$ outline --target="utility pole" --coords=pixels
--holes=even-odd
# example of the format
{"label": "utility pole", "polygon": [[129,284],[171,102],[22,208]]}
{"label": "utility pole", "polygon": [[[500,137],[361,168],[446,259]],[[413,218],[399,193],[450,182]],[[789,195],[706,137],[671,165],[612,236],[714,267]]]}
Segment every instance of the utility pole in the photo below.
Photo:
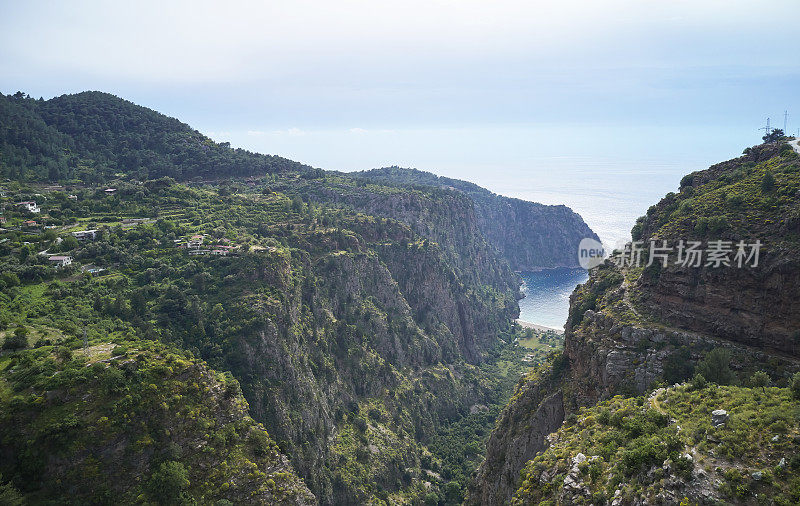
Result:
{"label": "utility pole", "polygon": [[766,126],[764,127],[759,128],[759,130],[764,129],[765,131],[765,137],[770,135],[770,118],[768,117],[766,121]]}
{"label": "utility pole", "polygon": [[787,129],[788,119],[788,110],[785,110],[784,115],[784,134],[787,135],[788,133]]}

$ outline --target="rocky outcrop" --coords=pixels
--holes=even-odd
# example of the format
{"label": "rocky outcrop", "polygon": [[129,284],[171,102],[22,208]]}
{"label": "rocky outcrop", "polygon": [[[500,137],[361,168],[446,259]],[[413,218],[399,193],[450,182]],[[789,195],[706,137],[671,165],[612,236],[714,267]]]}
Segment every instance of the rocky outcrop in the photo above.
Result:
{"label": "rocky outcrop", "polygon": [[[800,231],[800,201],[797,188],[797,172],[800,168],[800,158],[785,144],[767,144],[748,149],[743,156],[688,175],[683,179],[679,193],[669,194],[639,219],[634,235],[647,247],[650,240],[676,245],[680,241],[700,241],[705,248],[709,241],[726,240],[732,250],[730,267],[709,266],[705,261],[700,267],[681,267],[673,263],[664,268],[651,269],[637,280],[635,289],[645,310],[670,325],[731,341],[800,356],[800,251],[797,240]],[[748,255],[752,244],[760,240],[758,263],[749,262],[740,267],[732,260],[739,241],[744,241]],[[765,178],[775,182],[766,185]]]}
{"label": "rocky outcrop", "polygon": [[[13,359],[17,365],[0,371],[0,382],[26,395],[0,397],[0,472],[22,490],[27,504],[98,504],[114,502],[125,504],[144,502],[163,504],[250,504],[313,505],[317,502],[262,425],[252,420],[238,383],[232,376],[211,371],[203,360],[186,358],[181,351],[148,342],[130,342],[118,346],[107,342],[87,348],[87,353],[70,353],[67,348],[46,347],[18,352]],[[170,474],[163,480],[164,464]]]}

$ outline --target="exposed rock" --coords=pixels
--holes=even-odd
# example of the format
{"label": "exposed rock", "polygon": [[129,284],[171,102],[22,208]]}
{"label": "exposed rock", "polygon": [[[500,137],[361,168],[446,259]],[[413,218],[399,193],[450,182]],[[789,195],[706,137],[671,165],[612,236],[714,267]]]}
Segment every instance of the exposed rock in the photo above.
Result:
{"label": "exposed rock", "polygon": [[727,421],[729,417],[727,411],[721,409],[717,410],[713,410],[711,418],[711,422],[714,427],[718,427],[724,425]]}
{"label": "exposed rock", "polygon": [[550,363],[545,366],[543,371],[534,379],[521,383],[514,396],[514,401],[507,406],[498,419],[497,426],[487,443],[487,454],[485,460],[476,472],[476,478],[471,482],[466,503],[474,505],[506,504],[516,491],[520,478],[519,471],[524,465],[548,444],[547,436],[558,429],[564,419],[563,393],[557,387],[560,371],[557,364]]}

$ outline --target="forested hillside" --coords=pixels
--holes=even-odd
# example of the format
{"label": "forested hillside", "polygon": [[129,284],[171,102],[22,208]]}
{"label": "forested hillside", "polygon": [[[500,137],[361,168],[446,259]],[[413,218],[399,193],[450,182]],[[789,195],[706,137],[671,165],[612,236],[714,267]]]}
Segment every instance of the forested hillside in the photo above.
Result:
{"label": "forested hillside", "polygon": [[36,100],[18,91],[15,95],[0,95],[0,177],[30,181],[72,181],[99,182],[116,176],[144,180],[168,176],[179,180],[239,177],[292,170],[301,171],[310,168],[281,157],[258,154],[239,149],[231,149],[227,143],[217,143],[178,120],[106,93],[87,92],[57,97],[50,100]]}
{"label": "forested hillside", "polygon": [[[489,430],[519,377],[541,357],[516,344],[519,279],[483,232],[481,210],[471,195],[438,185],[386,184],[306,167],[280,158],[252,154],[213,142],[179,122],[104,93],[83,93],[40,102],[20,95],[0,97],[3,118],[0,169],[7,179],[0,184],[0,340],[3,346],[0,388],[10,422],[1,442],[3,482],[29,499],[70,494],[101,502],[105,496],[160,501],[148,484],[167,472],[175,497],[199,500],[263,501],[265,497],[303,503],[313,494],[320,504],[460,503],[469,476],[480,460]],[[254,422],[262,424],[284,458],[253,446]],[[27,457],[18,443],[23,439],[40,442],[41,453]],[[93,480],[114,475],[121,482],[107,488],[95,487]],[[83,431],[104,425],[102,436],[87,442]],[[222,397],[197,397],[198,391],[223,391]],[[204,469],[220,469],[213,479],[203,480]],[[171,437],[181,449],[164,453]],[[126,458],[117,463],[108,456],[122,451]],[[159,394],[138,396],[150,387]],[[235,401],[239,387],[246,401]],[[41,460],[54,453],[60,461]]]}
{"label": "forested hillside", "polygon": [[[303,174],[313,181],[324,172],[277,156],[263,155],[229,147],[229,143],[216,143],[180,121],[106,93],[87,92],[57,97],[50,100],[35,100],[19,92],[13,95],[0,95],[0,177],[33,182],[99,183],[117,178],[141,180],[155,179],[167,176],[179,181],[194,181],[288,174]],[[436,187],[466,195],[481,234],[515,271],[562,266],[577,267],[576,248],[582,238],[596,236],[578,215],[565,206],[548,206],[500,196],[471,183],[437,176],[426,172],[391,167],[347,175],[330,173],[331,178],[365,178],[387,187]],[[362,197],[341,203],[391,218],[401,211],[396,205],[385,209],[378,209]],[[317,187],[306,185],[305,193],[313,193],[308,198],[343,201],[327,184]],[[438,233],[441,227],[431,226],[429,232]]]}

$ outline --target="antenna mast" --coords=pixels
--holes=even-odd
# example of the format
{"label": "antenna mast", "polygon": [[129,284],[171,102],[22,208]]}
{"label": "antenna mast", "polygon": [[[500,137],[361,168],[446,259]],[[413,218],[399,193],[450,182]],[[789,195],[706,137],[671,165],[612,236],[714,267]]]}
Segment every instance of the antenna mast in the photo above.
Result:
{"label": "antenna mast", "polygon": [[784,115],[784,133],[786,136],[787,132],[788,114],[788,110],[785,110]]}
{"label": "antenna mast", "polygon": [[765,137],[770,135],[770,118],[768,117],[766,121],[766,126],[764,127],[759,128],[759,130],[764,129],[765,131]]}

